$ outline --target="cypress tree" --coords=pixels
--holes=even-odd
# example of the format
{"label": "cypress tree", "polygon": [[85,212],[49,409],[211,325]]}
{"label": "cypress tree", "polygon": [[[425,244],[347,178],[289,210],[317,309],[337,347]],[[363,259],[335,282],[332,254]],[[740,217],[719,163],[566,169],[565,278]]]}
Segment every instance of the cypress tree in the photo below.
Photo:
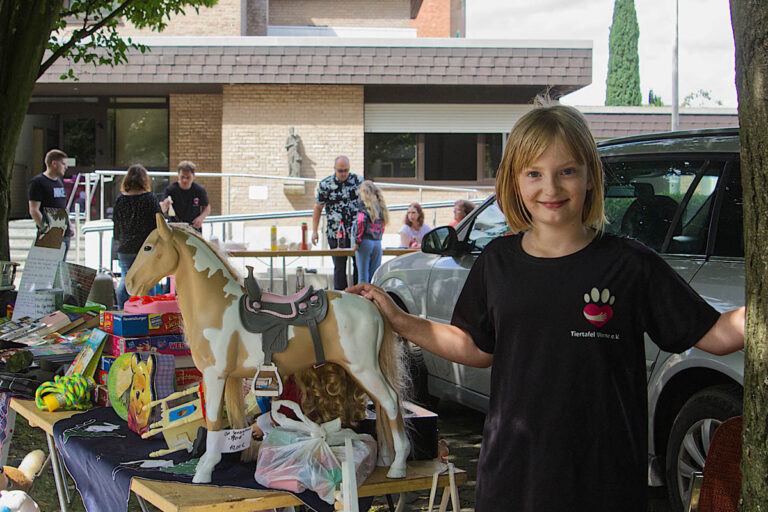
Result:
{"label": "cypress tree", "polygon": [[640,89],[638,45],[639,31],[636,12],[633,0],[615,0],[612,23],[609,38],[609,58],[606,85],[606,105],[619,106],[633,106],[640,105],[642,100]]}

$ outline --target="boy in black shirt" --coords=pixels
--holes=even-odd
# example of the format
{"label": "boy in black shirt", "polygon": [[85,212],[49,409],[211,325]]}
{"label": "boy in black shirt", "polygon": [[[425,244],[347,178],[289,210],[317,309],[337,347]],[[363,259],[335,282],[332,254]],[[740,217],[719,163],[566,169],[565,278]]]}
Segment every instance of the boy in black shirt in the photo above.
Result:
{"label": "boy in black shirt", "polygon": [[179,222],[186,222],[200,233],[203,221],[207,217],[211,210],[207,194],[204,188],[194,182],[196,165],[189,161],[181,161],[178,166],[178,181],[165,188],[163,200],[160,204],[164,213],[169,215],[172,220]]}
{"label": "boy in black shirt", "polygon": [[[46,221],[43,214],[43,208],[55,208],[66,209],[67,203],[66,193],[62,179],[67,169],[66,159],[67,155],[62,150],[54,149],[48,152],[45,158],[46,170],[32,179],[28,186],[29,210],[30,216],[35,222],[39,230],[43,228]],[[63,241],[65,248],[63,259],[65,261],[70,245],[71,236],[74,234],[68,221],[66,231]]]}

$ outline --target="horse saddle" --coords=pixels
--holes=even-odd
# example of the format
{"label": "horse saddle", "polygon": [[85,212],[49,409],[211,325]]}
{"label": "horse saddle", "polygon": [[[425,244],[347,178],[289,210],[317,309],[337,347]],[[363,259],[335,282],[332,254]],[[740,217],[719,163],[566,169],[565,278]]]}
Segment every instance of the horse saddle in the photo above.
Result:
{"label": "horse saddle", "polygon": [[311,285],[291,296],[285,296],[268,293],[263,293],[253,274],[253,267],[248,266],[248,275],[245,280],[246,294],[241,297],[239,308],[242,324],[249,332],[262,334],[262,343],[265,356],[265,363],[271,363],[272,354],[282,352],[288,348],[288,326],[305,326],[309,327],[314,347],[317,367],[325,363],[324,353],[317,324],[325,318],[328,310],[328,299],[324,290],[315,290]]}

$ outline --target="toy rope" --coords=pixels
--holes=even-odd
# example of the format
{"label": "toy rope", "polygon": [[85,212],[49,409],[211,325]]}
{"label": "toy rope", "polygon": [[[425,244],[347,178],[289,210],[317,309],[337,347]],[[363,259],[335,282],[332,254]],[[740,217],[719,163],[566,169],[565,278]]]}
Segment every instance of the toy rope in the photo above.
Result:
{"label": "toy rope", "polygon": [[35,400],[38,407],[43,410],[49,410],[43,398],[50,393],[57,394],[64,398],[66,404],[61,408],[72,410],[72,409],[79,410],[85,409],[91,406],[89,388],[94,388],[94,382],[92,378],[83,376],[79,374],[75,374],[71,376],[55,376],[54,381],[48,381],[39,386],[36,392]]}

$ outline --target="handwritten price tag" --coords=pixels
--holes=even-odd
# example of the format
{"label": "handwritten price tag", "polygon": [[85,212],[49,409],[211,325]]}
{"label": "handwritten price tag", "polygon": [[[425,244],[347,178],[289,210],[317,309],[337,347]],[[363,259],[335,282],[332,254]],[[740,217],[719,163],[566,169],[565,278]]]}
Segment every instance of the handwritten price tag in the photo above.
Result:
{"label": "handwritten price tag", "polygon": [[250,445],[252,437],[252,427],[247,427],[242,429],[230,429],[221,431],[223,435],[222,453],[230,453],[242,451],[248,448]]}

